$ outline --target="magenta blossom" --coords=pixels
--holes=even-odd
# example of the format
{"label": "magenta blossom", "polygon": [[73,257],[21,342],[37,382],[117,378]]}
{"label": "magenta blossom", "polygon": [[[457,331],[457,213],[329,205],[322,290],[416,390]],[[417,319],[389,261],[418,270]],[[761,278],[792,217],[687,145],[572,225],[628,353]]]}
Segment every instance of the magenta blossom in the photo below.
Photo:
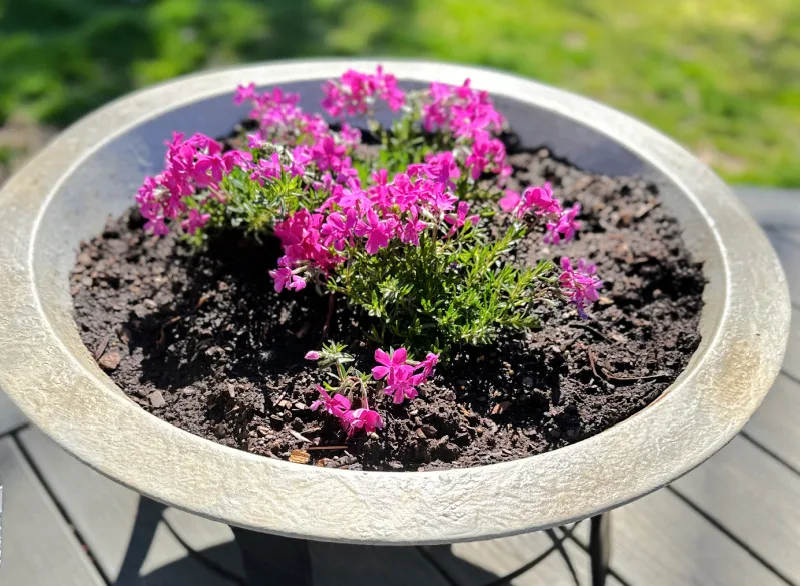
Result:
{"label": "magenta blossom", "polygon": [[420,233],[427,228],[427,224],[419,220],[419,215],[418,208],[415,206],[410,209],[410,218],[402,227],[402,231],[400,235],[401,242],[405,244],[411,244],[418,247],[420,243],[419,237]]}
{"label": "magenta blossom", "polygon": [[[450,151],[436,154],[429,154],[426,158],[427,164],[422,167],[423,172],[435,183],[443,185],[445,189],[455,190],[456,186],[452,179],[458,179],[461,173],[452,153]],[[411,172],[411,167],[408,171]]]}
{"label": "magenta blossom", "polygon": [[365,249],[369,254],[376,254],[378,250],[387,247],[392,237],[396,223],[395,219],[384,220],[380,220],[374,209],[367,210],[367,221],[359,220],[356,225],[355,230],[356,235],[360,237],[368,237],[365,247]]}
{"label": "magenta blossom", "polygon": [[281,292],[284,288],[297,291],[304,289],[307,284],[303,278],[293,273],[292,269],[285,267],[279,267],[279,268],[269,271],[269,276],[274,280],[274,288],[276,292]]}
{"label": "magenta blossom", "polygon": [[321,353],[317,351],[311,351],[307,352],[304,358],[308,360],[310,360],[315,361],[320,359],[321,355]]}
{"label": "magenta blossom", "polygon": [[384,101],[392,111],[397,111],[405,102],[405,94],[398,88],[395,76],[383,72],[382,66],[378,66],[375,75],[349,70],[338,79],[326,81],[323,85],[325,96],[322,102],[322,107],[333,117],[364,115],[373,111],[378,99]]}
{"label": "magenta blossom", "polygon": [[397,380],[406,380],[413,374],[413,368],[406,364],[408,358],[408,354],[406,348],[400,348],[396,350],[390,349],[389,354],[381,349],[376,349],[374,358],[382,366],[377,366],[372,369],[373,377],[377,380],[381,380],[385,378],[390,385]]}
{"label": "magenta blossom", "polygon": [[439,359],[439,354],[429,353],[426,356],[425,360],[421,361],[418,366],[422,368],[422,373],[425,378],[431,377],[434,372],[435,367],[438,363]]}
{"label": "magenta blossom", "polygon": [[374,367],[371,372],[376,380],[386,379],[385,393],[393,398],[394,404],[400,404],[406,399],[412,400],[417,397],[419,393],[416,387],[425,382],[433,374],[433,370],[439,359],[437,354],[429,353],[424,361],[418,363],[409,360],[407,351],[404,347],[387,353],[379,348],[375,353],[375,359],[381,366]]}
{"label": "magenta blossom", "polygon": [[598,291],[603,287],[603,282],[595,276],[596,270],[596,265],[586,263],[585,259],[580,259],[576,267],[573,267],[569,258],[562,256],[560,264],[563,271],[559,277],[560,286],[571,302],[575,304],[581,317],[585,319],[587,318],[584,308],[588,302],[595,302],[599,299]]}
{"label": "magenta blossom", "polygon": [[547,223],[547,233],[544,239],[545,243],[558,245],[562,242],[568,242],[574,238],[576,233],[580,229],[581,223],[575,218],[580,214],[581,208],[580,204],[576,203],[570,208],[564,210],[556,221]]}
{"label": "magenta blossom", "polygon": [[365,433],[369,434],[384,428],[384,423],[379,413],[366,407],[345,412],[342,417],[343,426],[347,431],[348,438],[352,438],[358,431],[363,429]]}
{"label": "magenta blossom", "polygon": [[517,211],[518,217],[523,217],[526,213],[531,212],[537,215],[557,216],[562,213],[561,203],[554,198],[550,183],[546,183],[541,187],[532,186],[527,188],[522,195],[521,202]]}
{"label": "magenta blossom", "polygon": [[446,236],[448,238],[453,236],[458,229],[462,227],[468,222],[473,225],[477,224],[479,217],[478,215],[474,215],[467,217],[470,205],[464,201],[459,201],[457,208],[457,213],[455,216],[449,215],[445,217],[445,222],[452,225]]}
{"label": "magenta blossom", "polygon": [[209,221],[211,215],[207,213],[202,213],[196,209],[189,210],[187,218],[181,222],[181,227],[185,233],[193,235]]}
{"label": "magenta blossom", "polygon": [[384,390],[387,395],[392,396],[394,404],[400,404],[406,399],[412,400],[418,396],[418,390],[414,387],[422,382],[418,374],[404,379],[398,379],[386,386]]}
{"label": "magenta blossom", "polygon": [[338,212],[331,213],[326,219],[320,230],[322,241],[325,246],[332,246],[337,250],[342,251],[346,243],[352,244],[353,229],[355,228],[358,217],[355,208],[349,208],[345,214]]}
{"label": "magenta blossom", "polygon": [[510,189],[506,190],[504,196],[497,202],[504,213],[510,213],[514,211],[520,203],[522,199],[519,193]]}
{"label": "magenta blossom", "polygon": [[335,394],[331,397],[322,386],[317,385],[317,389],[321,396],[321,398],[311,404],[310,409],[315,411],[321,408],[325,412],[338,418],[342,418],[350,411],[351,403],[347,398],[340,394]]}

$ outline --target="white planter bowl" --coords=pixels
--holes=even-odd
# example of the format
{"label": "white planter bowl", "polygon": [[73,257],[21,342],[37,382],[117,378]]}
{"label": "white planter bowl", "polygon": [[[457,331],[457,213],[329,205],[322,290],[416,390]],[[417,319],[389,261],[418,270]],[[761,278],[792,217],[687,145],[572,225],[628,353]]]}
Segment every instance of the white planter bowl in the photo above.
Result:
{"label": "white planter bowl", "polygon": [[79,459],[114,480],[158,501],[228,524],[281,535],[331,541],[395,545],[445,543],[494,537],[546,528],[606,511],[662,487],[709,458],[739,431],[763,399],[779,369],[789,331],[790,306],[786,283],[778,260],[762,232],[718,177],[681,147],[649,127],[621,113],[581,97],[514,76],[483,69],[416,61],[381,61],[386,69],[405,82],[442,81],[457,84],[470,77],[475,87],[489,90],[527,146],[543,145],[581,167],[610,174],[639,174],[659,183],[665,204],[684,226],[686,242],[708,278],[701,324],[702,342],[685,371],[658,400],[634,416],[589,439],[561,449],[507,463],[448,471],[395,473],[336,470],[277,461],[221,446],[176,428],[139,408],[103,373],[81,341],[71,311],[68,277],[79,242],[99,232],[108,214],[118,214],[128,207],[143,176],[161,169],[165,141],[173,130],[223,135],[246,113],[230,103],[235,85],[252,81],[261,86],[279,85],[301,93],[307,110],[313,110],[321,96],[320,81],[351,69],[374,70],[376,61],[315,60],[258,65],[190,76],[129,95],[93,113],[69,128],[4,186],[0,202],[0,385],[34,423]]}

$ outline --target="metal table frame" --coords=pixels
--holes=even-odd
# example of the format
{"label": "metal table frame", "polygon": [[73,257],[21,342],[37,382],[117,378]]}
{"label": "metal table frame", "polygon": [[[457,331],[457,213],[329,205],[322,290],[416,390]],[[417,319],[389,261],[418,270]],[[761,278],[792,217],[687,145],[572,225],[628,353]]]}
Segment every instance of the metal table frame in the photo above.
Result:
{"label": "metal table frame", "polygon": [[[313,586],[312,566],[308,540],[283,537],[232,527],[236,541],[241,550],[248,586]],[[610,512],[590,518],[590,531],[589,550],[592,582],[590,586],[604,586],[608,572],[611,547],[610,524]],[[553,541],[553,545],[526,564],[510,573],[481,586],[498,586],[510,584],[513,579],[526,572],[558,550],[563,553],[563,542],[570,538],[578,523],[568,527],[562,525],[560,536],[552,529],[546,530]],[[577,584],[577,578],[571,565],[570,569]],[[437,566],[440,571],[447,577],[446,571]]]}

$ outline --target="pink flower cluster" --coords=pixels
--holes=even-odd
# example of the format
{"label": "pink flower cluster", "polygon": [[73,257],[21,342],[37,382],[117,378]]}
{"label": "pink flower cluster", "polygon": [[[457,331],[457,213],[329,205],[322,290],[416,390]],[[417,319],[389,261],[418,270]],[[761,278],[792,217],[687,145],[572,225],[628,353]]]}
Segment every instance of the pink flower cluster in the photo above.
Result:
{"label": "pink flower cluster", "polygon": [[312,403],[310,408],[315,411],[321,408],[325,412],[337,418],[350,439],[361,429],[368,434],[384,428],[384,423],[379,413],[370,409],[365,398],[363,400],[363,407],[355,410],[351,409],[351,401],[341,394],[330,395],[323,387],[318,385],[317,389],[321,395],[320,399]]}
{"label": "pink flower cluster", "polygon": [[522,219],[529,214],[544,217],[548,219],[544,241],[549,244],[558,244],[572,240],[580,227],[580,223],[577,218],[581,211],[580,204],[576,203],[570,208],[563,208],[561,202],[553,197],[553,193],[549,183],[545,183],[542,187],[529,187],[521,194],[512,190],[507,190],[503,198],[499,199],[499,205],[504,212],[514,214],[517,218]]}
{"label": "pink flower cluster", "polygon": [[603,282],[595,276],[596,272],[596,265],[587,263],[581,258],[575,268],[568,257],[562,257],[560,263],[563,272],[559,277],[560,286],[571,302],[575,304],[581,317],[587,318],[584,308],[588,302],[595,302],[599,299],[598,291],[603,287]]}
{"label": "pink flower cluster", "polygon": [[381,349],[375,350],[375,359],[380,365],[372,369],[373,377],[377,380],[386,380],[385,393],[393,398],[394,404],[400,404],[406,399],[412,400],[418,396],[417,386],[423,383],[434,373],[434,369],[439,359],[439,355],[432,353],[428,353],[424,361],[418,362],[408,360],[408,352],[404,347],[396,350],[391,349],[388,353]]}
{"label": "pink flower cluster", "polygon": [[466,149],[467,154],[464,163],[472,178],[477,180],[484,172],[498,173],[503,179],[511,174],[511,168],[506,161],[506,152],[504,142],[492,136],[501,132],[505,123],[504,117],[495,109],[488,92],[475,90],[470,87],[470,80],[468,79],[459,87],[435,82],[431,84],[422,107],[422,120],[424,129],[429,132],[437,131],[453,135]]}
{"label": "pink flower cluster", "polygon": [[[288,146],[292,161],[289,171],[292,176],[304,175],[309,165],[315,165],[322,175],[322,182],[314,187],[329,187],[334,181],[345,183],[358,175],[353,167],[350,151],[361,142],[361,132],[345,123],[339,132],[332,131],[326,121],[319,115],[305,113],[299,105],[300,95],[281,91],[280,87],[262,94],[256,93],[253,83],[247,86],[239,86],[234,96],[234,103],[239,104],[249,101],[252,107],[249,117],[259,122],[259,131],[248,136],[250,148],[260,148],[266,141]],[[254,179],[266,179],[275,174],[275,165],[261,160],[262,165],[254,175]]]}
{"label": "pink flower cluster", "polygon": [[269,273],[275,281],[276,292],[285,288],[299,290],[305,287],[304,279],[311,278],[318,274],[327,275],[331,269],[345,260],[340,253],[347,247],[362,246],[368,254],[375,254],[396,239],[404,244],[418,246],[422,232],[435,226],[447,227],[446,238],[451,237],[468,222],[474,225],[479,220],[478,216],[469,214],[470,204],[459,200],[451,191],[453,178],[457,178],[460,172],[450,152],[431,155],[426,163],[410,166],[407,172],[398,174],[389,183],[387,170],[380,170],[372,175],[370,186],[364,191],[354,181],[347,187],[337,183],[331,185],[331,195],[315,213],[300,209],[275,226],[275,234],[280,238],[285,254],[279,261],[279,268]]}
{"label": "pink flower cluster", "polygon": [[378,66],[375,74],[360,73],[350,69],[338,79],[326,81],[323,85],[325,96],[322,102],[322,106],[331,116],[338,118],[344,115],[351,116],[365,115],[373,113],[378,99],[386,103],[391,110],[396,112],[404,105],[406,98],[404,92],[398,88],[395,76],[383,72],[382,66]]}
{"label": "pink flower cluster", "polygon": [[146,177],[136,196],[136,200],[143,216],[147,221],[145,228],[159,235],[168,234],[167,220],[182,219],[181,226],[186,233],[193,234],[209,220],[210,216],[189,205],[191,199],[199,189],[207,188],[211,196],[222,200],[223,196],[217,189],[224,175],[237,166],[247,165],[252,158],[250,153],[234,150],[222,153],[221,145],[209,137],[198,133],[185,140],[182,133],[174,133],[172,142],[168,141],[164,170],[155,177]]}

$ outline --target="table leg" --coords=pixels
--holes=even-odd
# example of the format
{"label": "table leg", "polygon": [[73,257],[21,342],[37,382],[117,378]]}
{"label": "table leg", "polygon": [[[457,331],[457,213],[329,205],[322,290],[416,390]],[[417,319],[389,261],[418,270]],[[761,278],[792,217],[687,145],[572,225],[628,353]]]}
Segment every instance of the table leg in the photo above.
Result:
{"label": "table leg", "polygon": [[241,551],[248,586],[313,586],[312,570],[308,540],[281,537],[232,527],[235,539]]}
{"label": "table leg", "polygon": [[589,550],[591,560],[592,580],[592,586],[605,586],[608,571],[611,548],[610,521],[610,513],[605,513],[591,518]]}

